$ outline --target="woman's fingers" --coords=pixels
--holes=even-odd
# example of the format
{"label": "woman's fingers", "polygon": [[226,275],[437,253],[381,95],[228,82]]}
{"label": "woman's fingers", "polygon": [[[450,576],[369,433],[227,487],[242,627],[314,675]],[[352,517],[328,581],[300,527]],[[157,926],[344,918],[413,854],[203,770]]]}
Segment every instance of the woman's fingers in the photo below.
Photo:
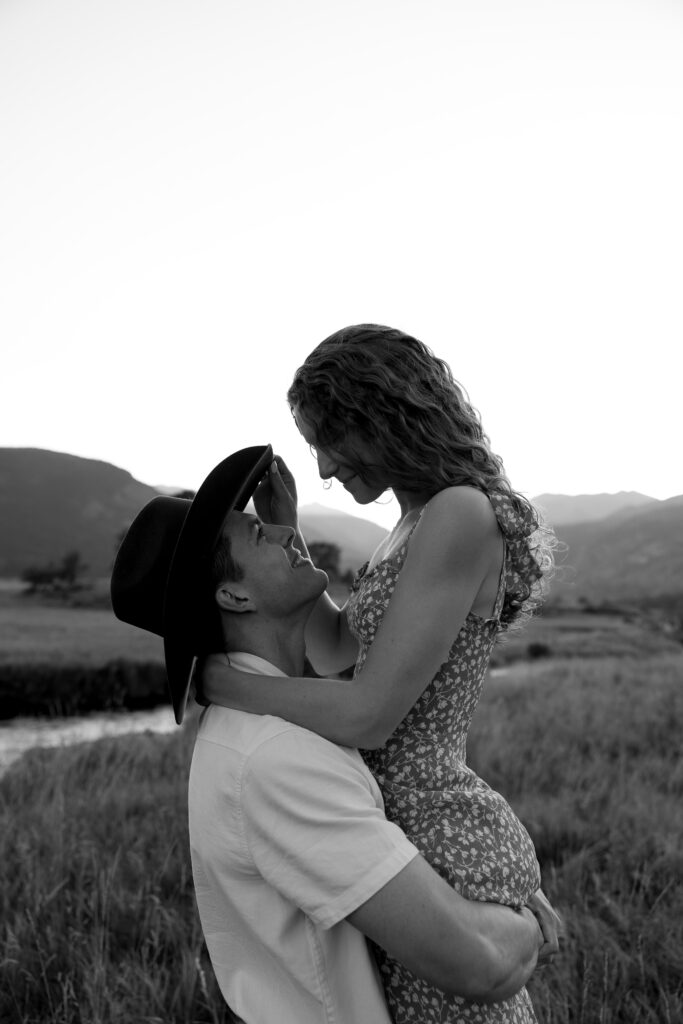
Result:
{"label": "woman's fingers", "polygon": [[[298,518],[296,494],[296,488],[293,477],[280,457],[276,457],[254,491],[253,500],[256,512],[263,522],[281,525],[291,526],[296,529]],[[284,468],[284,476],[281,467]]]}
{"label": "woman's fingers", "polygon": [[292,474],[285,468],[288,478],[284,477],[275,459],[270,467],[268,475],[271,488],[271,506],[274,517],[272,521],[296,526],[297,518],[297,501],[296,488]]}
{"label": "woman's fingers", "polygon": [[271,465],[269,474],[272,478],[275,486],[282,486],[286,491],[293,503],[297,505],[297,490],[294,477],[282,457],[276,454]]}
{"label": "woman's fingers", "polygon": [[267,474],[261,481],[254,492],[253,496],[253,500],[257,515],[265,522],[271,522],[272,489],[271,480],[271,475]]}

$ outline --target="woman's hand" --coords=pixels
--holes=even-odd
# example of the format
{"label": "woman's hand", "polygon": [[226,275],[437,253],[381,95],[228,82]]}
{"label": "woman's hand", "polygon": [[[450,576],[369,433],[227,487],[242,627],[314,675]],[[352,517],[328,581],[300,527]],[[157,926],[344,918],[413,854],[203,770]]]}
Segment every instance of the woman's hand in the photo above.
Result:
{"label": "woman's hand", "polygon": [[560,951],[560,939],[563,933],[563,924],[561,919],[549,902],[542,890],[538,889],[529,899],[526,905],[536,918],[543,936],[543,941],[538,954],[538,966],[552,964],[555,956]]}
{"label": "woman's hand", "polygon": [[259,484],[253,496],[256,513],[264,522],[291,527],[298,531],[297,492],[294,478],[283,459],[276,455],[266,474]]}

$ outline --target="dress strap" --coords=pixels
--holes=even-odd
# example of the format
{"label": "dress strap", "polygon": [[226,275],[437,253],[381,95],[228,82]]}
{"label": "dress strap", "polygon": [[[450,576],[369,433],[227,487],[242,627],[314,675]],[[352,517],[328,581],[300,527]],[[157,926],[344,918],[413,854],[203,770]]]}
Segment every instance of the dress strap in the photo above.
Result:
{"label": "dress strap", "polygon": [[421,519],[425,509],[428,503],[425,503],[419,510],[419,512],[415,520],[410,529],[406,538],[406,542],[409,540]]}
{"label": "dress strap", "polygon": [[400,568],[403,564],[407,555],[410,540],[421,519],[427,504],[425,504],[419,510],[418,514],[401,544],[394,552],[383,561],[395,564]]}
{"label": "dress strap", "polygon": [[492,614],[493,619],[499,620],[502,613],[506,591],[506,582],[508,555],[507,541],[503,537],[503,555],[497,593]]}
{"label": "dress strap", "polygon": [[390,554],[375,562],[370,570],[370,561],[366,562],[358,572],[354,580],[354,586],[359,583],[364,576],[374,573],[380,566],[390,564],[400,569],[404,562],[411,537],[421,518],[426,505],[419,508],[419,513],[403,540]]}

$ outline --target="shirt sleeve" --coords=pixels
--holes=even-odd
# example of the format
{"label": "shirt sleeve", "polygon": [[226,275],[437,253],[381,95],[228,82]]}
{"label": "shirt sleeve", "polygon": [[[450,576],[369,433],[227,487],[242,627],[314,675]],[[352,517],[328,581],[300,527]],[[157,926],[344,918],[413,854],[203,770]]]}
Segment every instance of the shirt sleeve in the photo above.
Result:
{"label": "shirt sleeve", "polygon": [[362,905],[418,855],[418,851],[398,827],[386,820],[374,783],[357,752],[337,746],[305,730],[289,730],[264,742],[250,756],[243,773],[241,800],[243,837],[260,875],[322,928],[329,928]]}

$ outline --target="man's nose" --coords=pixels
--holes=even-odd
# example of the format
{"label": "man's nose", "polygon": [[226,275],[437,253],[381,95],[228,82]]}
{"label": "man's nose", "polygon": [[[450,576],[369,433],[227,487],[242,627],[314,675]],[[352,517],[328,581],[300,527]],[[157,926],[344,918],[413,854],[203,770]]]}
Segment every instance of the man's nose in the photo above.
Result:
{"label": "man's nose", "polygon": [[283,547],[287,547],[293,543],[296,533],[292,527],[274,524],[268,524],[265,528],[267,532],[267,537],[269,541],[280,544]]}

